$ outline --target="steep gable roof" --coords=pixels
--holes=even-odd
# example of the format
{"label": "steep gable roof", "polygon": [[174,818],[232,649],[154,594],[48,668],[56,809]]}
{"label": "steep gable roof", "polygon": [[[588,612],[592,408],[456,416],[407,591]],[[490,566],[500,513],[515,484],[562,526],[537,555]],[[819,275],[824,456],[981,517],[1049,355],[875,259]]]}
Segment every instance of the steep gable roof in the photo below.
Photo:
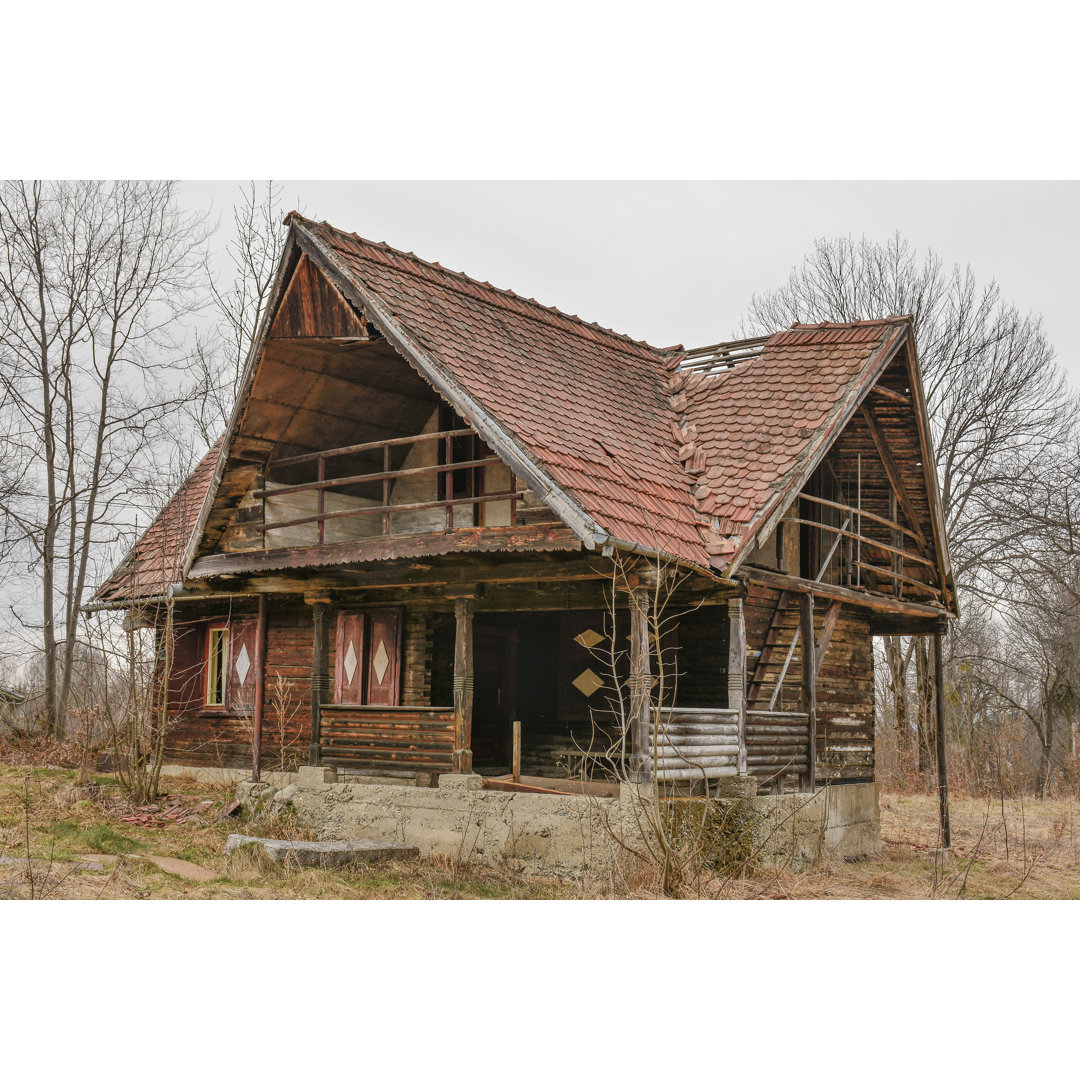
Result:
{"label": "steep gable roof", "polygon": [[[715,565],[726,565],[789,492],[803,484],[820,456],[905,339],[910,325],[906,318],[843,324],[800,325],[755,342],[742,351],[738,342],[716,349],[721,355],[719,370],[687,370],[675,378],[683,437],[695,450],[699,474],[693,493],[697,510],[714,521],[714,534],[707,544]],[[729,368],[721,358],[734,352],[741,355]]]}
{"label": "steep gable roof", "polygon": [[[399,354],[452,405],[590,548],[615,546],[659,553],[709,572],[731,572],[761,529],[770,528],[894,356],[906,347],[914,364],[909,318],[795,327],[767,337],[699,350],[659,349],[389,247],[294,214],[272,305],[250,355],[239,401],[222,448],[209,454],[95,600],[143,595],[180,578],[191,566],[233,442],[237,437],[262,347],[289,285],[289,275],[302,259],[320,271],[362,318],[370,320]],[[927,477],[930,508],[940,507],[932,468]],[[933,533],[947,566],[942,527]],[[917,411],[923,408],[917,386],[913,388]],[[187,542],[181,567],[176,550]]]}
{"label": "steep gable roof", "polygon": [[589,547],[610,538],[649,551],[659,550],[689,564],[708,564],[671,428],[674,417],[665,386],[669,353],[381,244],[291,215],[301,248],[336,278],[336,283],[435,384],[499,453],[510,443],[536,465],[551,495],[554,488],[580,510],[585,528],[578,533]]}

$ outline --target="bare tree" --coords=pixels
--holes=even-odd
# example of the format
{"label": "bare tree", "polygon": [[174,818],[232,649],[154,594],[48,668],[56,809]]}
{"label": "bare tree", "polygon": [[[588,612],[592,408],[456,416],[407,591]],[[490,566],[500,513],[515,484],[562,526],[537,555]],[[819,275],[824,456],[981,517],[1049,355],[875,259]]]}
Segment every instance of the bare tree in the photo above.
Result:
{"label": "bare tree", "polygon": [[156,436],[185,403],[179,361],[183,317],[199,307],[198,273],[207,232],[203,216],[179,210],[172,182],[59,183],[6,182],[0,190],[0,381],[4,394],[0,407],[5,459],[17,461],[20,479],[14,490],[0,487],[0,517],[5,518],[7,553],[20,553],[39,573],[40,619],[28,620],[42,632],[46,727],[62,731],[70,694],[80,610],[97,549],[115,539],[139,470],[153,466]]}
{"label": "bare tree", "polygon": [[284,246],[286,232],[281,226],[281,187],[271,180],[260,185],[252,181],[240,191],[240,199],[233,211],[234,233],[226,248],[233,272],[229,286],[221,286],[207,263],[206,272],[218,324],[198,339],[192,355],[193,367],[198,375],[198,391],[191,397],[194,424],[207,446],[212,445],[227,423],[234,406],[248,353],[267,305]]}
{"label": "bare tree", "polygon": [[[924,378],[953,569],[965,605],[999,609],[1004,602],[1023,602],[1024,584],[1039,550],[1061,550],[1063,531],[1072,534],[1071,492],[1080,488],[1074,443],[1077,396],[1066,383],[1038,317],[1022,314],[1002,299],[996,282],[980,286],[970,268],[948,270],[933,250],[921,255],[897,234],[884,244],[850,238],[821,239],[781,288],[753,297],[741,328],[747,333],[767,333],[795,322],[845,321],[911,314]],[[886,643],[901,756],[907,748],[912,711],[905,702],[908,665],[913,654],[917,659],[915,718],[919,721],[919,758],[924,764],[930,756],[927,710],[929,662],[923,651],[894,639]],[[1066,473],[1070,478],[1065,495],[1060,489]]]}

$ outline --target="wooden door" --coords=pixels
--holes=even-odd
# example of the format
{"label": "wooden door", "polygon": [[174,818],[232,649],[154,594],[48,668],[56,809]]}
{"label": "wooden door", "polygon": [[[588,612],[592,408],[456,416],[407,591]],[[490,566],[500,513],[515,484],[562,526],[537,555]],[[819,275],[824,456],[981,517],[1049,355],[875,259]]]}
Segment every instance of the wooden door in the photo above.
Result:
{"label": "wooden door", "polygon": [[335,702],[341,704],[361,704],[363,700],[364,617],[362,613],[351,614],[343,612],[338,615],[335,661]]}
{"label": "wooden door", "polygon": [[230,711],[246,715],[253,714],[257,665],[256,646],[256,622],[252,620],[235,620],[229,623],[228,652],[228,667],[226,675],[226,703]]}
{"label": "wooden door", "polygon": [[390,609],[370,612],[370,627],[367,682],[367,703],[373,705],[396,706],[400,704],[400,660],[401,626],[400,612]]}

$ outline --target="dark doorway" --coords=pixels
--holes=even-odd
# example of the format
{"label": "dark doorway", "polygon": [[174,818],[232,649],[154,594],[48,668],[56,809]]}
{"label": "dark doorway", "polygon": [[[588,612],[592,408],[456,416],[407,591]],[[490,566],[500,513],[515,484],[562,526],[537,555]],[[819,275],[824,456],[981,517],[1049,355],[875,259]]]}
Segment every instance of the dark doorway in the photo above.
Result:
{"label": "dark doorway", "polygon": [[474,769],[507,771],[510,767],[512,748],[512,726],[516,716],[517,694],[516,687],[518,635],[514,628],[474,625],[474,687],[472,744]]}

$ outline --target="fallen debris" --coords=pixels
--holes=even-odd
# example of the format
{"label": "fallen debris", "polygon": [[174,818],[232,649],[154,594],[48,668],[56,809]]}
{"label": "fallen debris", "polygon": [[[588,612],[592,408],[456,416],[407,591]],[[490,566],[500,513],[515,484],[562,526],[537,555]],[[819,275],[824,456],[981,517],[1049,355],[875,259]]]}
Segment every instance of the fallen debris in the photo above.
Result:
{"label": "fallen debris", "polygon": [[119,821],[150,829],[164,828],[171,824],[195,824],[202,820],[201,816],[214,806],[213,800],[201,800],[194,796],[174,796],[164,805],[155,804],[139,807],[136,812],[118,817]]}

